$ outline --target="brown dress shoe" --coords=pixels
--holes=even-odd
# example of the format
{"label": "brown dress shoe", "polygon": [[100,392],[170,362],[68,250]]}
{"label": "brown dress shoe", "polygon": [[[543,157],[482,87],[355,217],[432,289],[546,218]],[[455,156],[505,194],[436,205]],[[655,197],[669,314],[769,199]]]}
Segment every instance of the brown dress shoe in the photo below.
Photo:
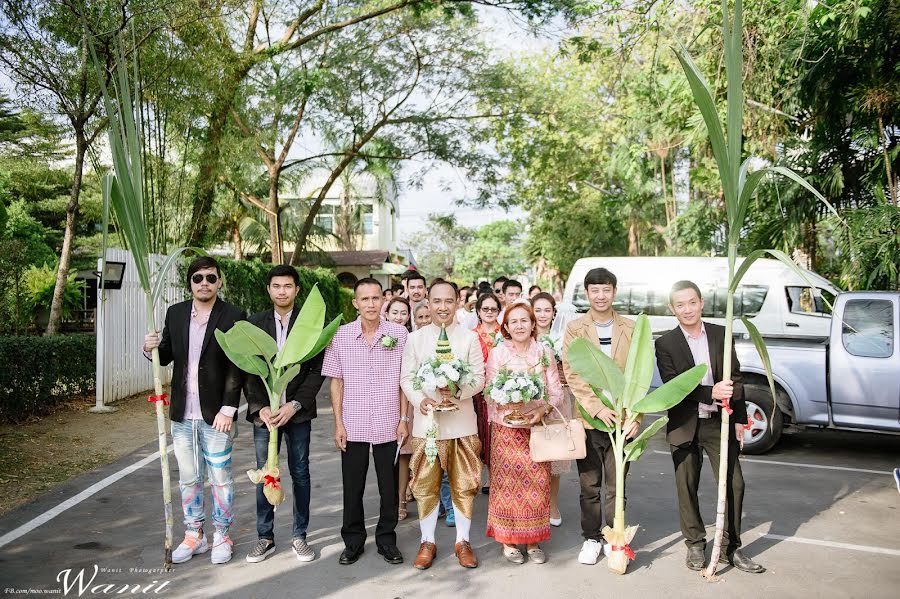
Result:
{"label": "brown dress shoe", "polygon": [[418,569],[423,570],[430,568],[436,556],[436,544],[429,542],[422,542],[413,563],[414,567]]}
{"label": "brown dress shoe", "polygon": [[455,553],[460,565],[465,568],[476,568],[478,565],[478,561],[470,544],[469,541],[462,541],[455,544]]}

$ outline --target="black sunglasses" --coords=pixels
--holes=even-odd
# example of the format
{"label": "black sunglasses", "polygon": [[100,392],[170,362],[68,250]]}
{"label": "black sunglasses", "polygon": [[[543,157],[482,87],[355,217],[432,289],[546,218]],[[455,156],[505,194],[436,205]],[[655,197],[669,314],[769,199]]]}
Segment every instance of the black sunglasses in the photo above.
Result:
{"label": "black sunglasses", "polygon": [[219,277],[215,274],[210,273],[205,275],[198,273],[192,275],[191,279],[194,284],[201,284],[205,278],[209,284],[214,284],[218,281]]}

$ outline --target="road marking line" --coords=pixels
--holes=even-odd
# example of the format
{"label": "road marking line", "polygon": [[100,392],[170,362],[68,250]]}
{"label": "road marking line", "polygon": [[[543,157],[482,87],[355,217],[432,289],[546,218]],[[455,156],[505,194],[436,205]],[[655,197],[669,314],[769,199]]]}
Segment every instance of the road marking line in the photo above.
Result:
{"label": "road marking line", "polygon": [[[159,459],[161,453],[157,451],[141,460],[116,472],[92,485],[74,496],[66,500],[20,526],[0,537],[0,549],[6,545],[37,528],[107,487],[117,482],[126,476]],[[245,412],[247,408],[247,403],[238,408],[238,413]],[[170,454],[173,450],[173,445],[169,444],[166,450]]]}
{"label": "road marking line", "polygon": [[[741,462],[755,463],[807,468],[854,472],[887,475],[892,475],[891,471],[867,469],[847,467],[800,463],[749,458],[741,456]],[[654,453],[667,455],[671,455],[671,452],[658,450],[654,450]]]}
{"label": "road marking line", "polygon": [[860,545],[829,541],[765,533],[761,535],[762,537],[777,540],[842,549],[859,551],[889,555],[894,556],[900,556],[900,550],[880,547]]}

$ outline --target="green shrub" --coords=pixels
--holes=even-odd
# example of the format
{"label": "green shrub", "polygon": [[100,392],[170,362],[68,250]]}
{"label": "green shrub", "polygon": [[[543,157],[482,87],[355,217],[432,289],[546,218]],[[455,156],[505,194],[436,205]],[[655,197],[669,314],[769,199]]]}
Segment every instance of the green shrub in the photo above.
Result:
{"label": "green shrub", "polygon": [[95,387],[96,350],[94,336],[89,334],[46,336],[0,336],[0,397],[0,422],[20,422],[30,417],[46,414],[54,406],[76,397],[92,392]]}
{"label": "green shrub", "polygon": [[[273,266],[258,259],[246,260],[236,260],[216,257],[223,271],[224,283],[222,295],[225,300],[244,309],[250,314],[270,309],[272,305],[266,289],[266,275]],[[353,295],[350,291],[341,287],[335,274],[329,270],[322,268],[313,269],[298,267],[301,291],[298,297],[298,304],[303,301],[316,282],[327,306],[327,320],[332,319],[339,314],[344,314],[344,322],[348,322],[356,318],[356,311],[352,304]],[[179,270],[179,280],[185,280],[188,261],[183,261]]]}
{"label": "green shrub", "polygon": [[[31,266],[24,274],[24,279],[26,290],[26,307],[31,314],[32,318],[36,318],[41,310],[50,311],[56,284],[57,270],[55,266],[46,265],[40,266]],[[63,294],[62,312],[61,316],[63,320],[70,318],[73,310],[81,309],[83,305],[83,293],[85,286],[84,281],[75,281],[76,273],[72,272],[68,278]]]}

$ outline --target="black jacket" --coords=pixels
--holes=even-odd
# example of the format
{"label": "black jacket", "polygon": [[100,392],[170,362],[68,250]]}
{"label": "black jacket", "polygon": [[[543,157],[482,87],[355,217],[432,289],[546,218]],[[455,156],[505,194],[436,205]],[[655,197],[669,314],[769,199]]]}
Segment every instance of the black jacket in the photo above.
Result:
{"label": "black jacket", "polygon": [[[325,378],[321,373],[324,356],[324,350],[310,360],[302,364],[300,372],[286,387],[286,401],[298,401],[302,407],[291,419],[290,423],[300,423],[309,421],[316,417],[316,397]],[[264,425],[258,416],[261,409],[270,405],[266,390],[260,377],[248,374],[245,379],[244,390],[248,405],[247,420],[258,426]],[[273,338],[276,338],[274,308],[251,315],[247,320],[267,333]],[[300,309],[295,307],[290,319],[288,333],[292,329]]]}
{"label": "black jacket", "polygon": [[[668,411],[667,440],[670,444],[676,446],[690,443],[695,437],[698,420],[698,403],[713,405],[712,386],[698,385],[684,400]],[[679,325],[656,340],[656,350],[657,363],[662,381],[666,382],[695,366],[692,353],[682,330]],[[711,366],[714,381],[718,382],[723,380],[723,363],[725,328],[719,325],[704,323],[707,336]],[[747,416],[743,393],[742,379],[739,362],[732,345],[732,370],[731,379],[734,384],[734,392],[730,404],[733,410],[731,417],[733,423],[747,423]],[[736,441],[735,428],[731,426],[730,437],[732,441]]]}
{"label": "black jacket", "polygon": [[[204,421],[211,426],[222,405],[238,408],[243,380],[243,373],[227,357],[215,338],[214,330],[228,331],[237,321],[246,319],[246,312],[217,298],[213,306],[204,336],[199,364],[198,383],[201,411]],[[189,337],[192,299],[168,307],[160,344],[158,349],[160,361],[163,366],[174,362],[169,416],[172,421],[182,422],[186,408],[186,374],[189,352]]]}

